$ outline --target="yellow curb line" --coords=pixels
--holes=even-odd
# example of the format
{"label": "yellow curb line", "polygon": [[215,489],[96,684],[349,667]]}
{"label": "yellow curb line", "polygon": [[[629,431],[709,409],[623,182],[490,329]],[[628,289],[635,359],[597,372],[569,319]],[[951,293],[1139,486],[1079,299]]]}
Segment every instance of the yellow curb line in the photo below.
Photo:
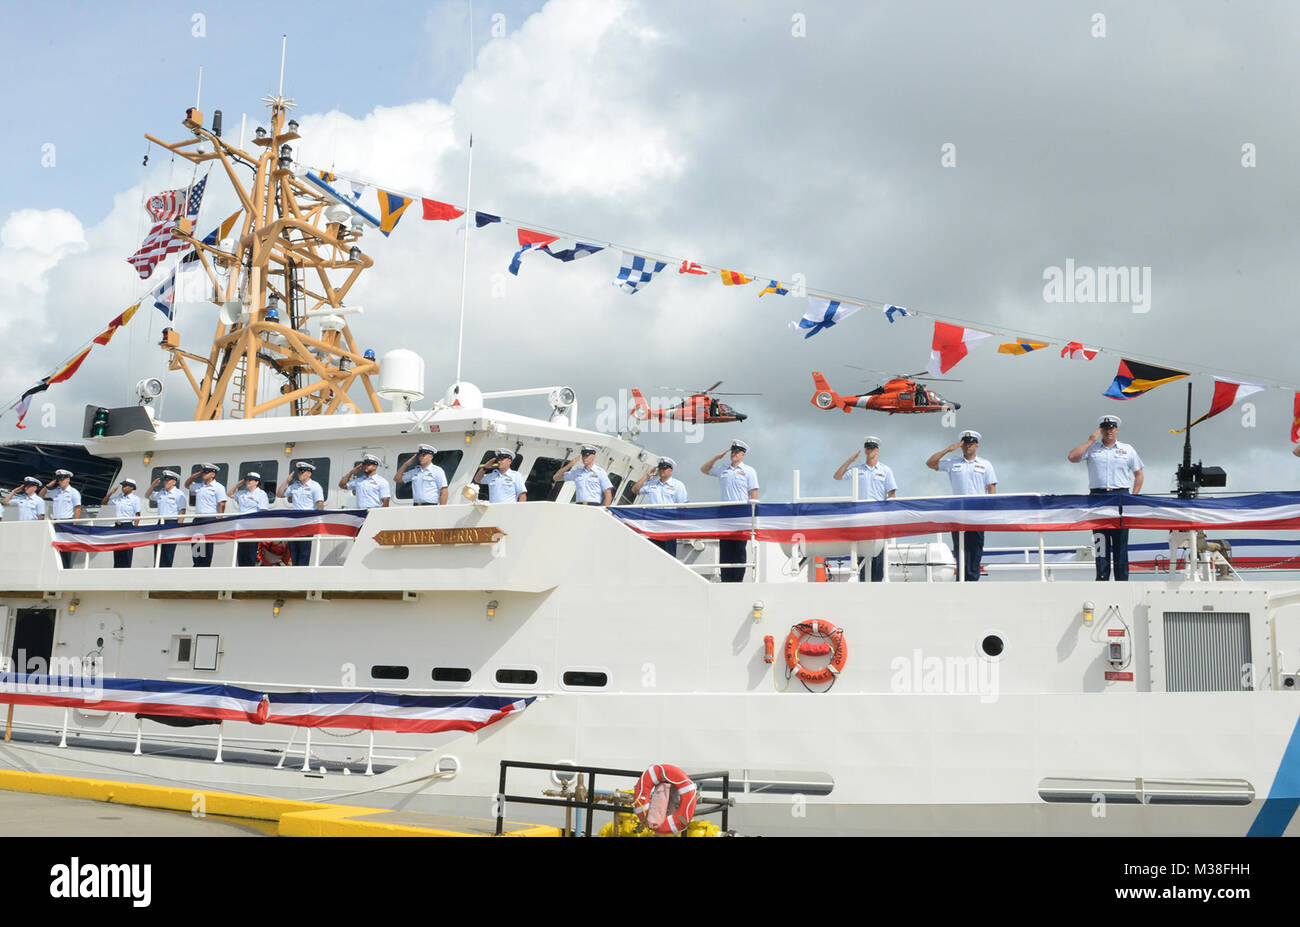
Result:
{"label": "yellow curb line", "polygon": [[[196,808],[201,808],[204,814],[276,822],[280,836],[478,836],[465,832],[387,823],[378,818],[393,812],[368,807],[325,804],[212,791],[6,770],[0,770],[0,790],[44,794],[193,813]],[[513,824],[518,829],[506,832],[505,836],[559,836],[559,828]]]}

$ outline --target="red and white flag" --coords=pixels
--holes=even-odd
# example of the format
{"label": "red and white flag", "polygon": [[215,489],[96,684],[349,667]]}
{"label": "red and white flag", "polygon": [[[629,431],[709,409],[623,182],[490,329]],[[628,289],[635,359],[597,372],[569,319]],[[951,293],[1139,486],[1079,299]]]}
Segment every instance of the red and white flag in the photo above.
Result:
{"label": "red and white flag", "polygon": [[706,275],[708,272],[698,263],[683,260],[679,268],[679,274],[683,274]]}
{"label": "red and white flag", "polygon": [[[1266,388],[1262,385],[1230,380],[1215,377],[1215,391],[1212,398],[1210,410],[1191,423],[1190,427],[1224,411],[1245,397],[1261,391]],[[1185,429],[1171,430],[1171,434],[1184,433]]]}
{"label": "red and white flag", "polygon": [[935,322],[930,359],[928,369],[931,375],[937,376],[947,372],[968,354],[970,346],[992,336],[988,333],[940,322]]}
{"label": "red and white flag", "polygon": [[1097,349],[1093,349],[1087,348],[1077,341],[1070,341],[1061,351],[1061,357],[1069,359],[1080,360],[1091,360],[1095,358],[1099,352]]}

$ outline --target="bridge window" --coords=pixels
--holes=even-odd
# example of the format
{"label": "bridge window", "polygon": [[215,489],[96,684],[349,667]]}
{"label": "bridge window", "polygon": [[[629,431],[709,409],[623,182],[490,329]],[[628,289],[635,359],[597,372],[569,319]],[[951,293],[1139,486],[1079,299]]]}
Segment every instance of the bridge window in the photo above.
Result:
{"label": "bridge window", "polygon": [[634,492],[633,488],[636,484],[637,480],[628,479],[624,481],[622,494],[617,497],[616,505],[630,505],[634,503],[638,493]]}
{"label": "bridge window", "polygon": [[[452,482],[464,455],[463,449],[434,452],[433,463],[444,471],[448,484]],[[392,488],[396,499],[403,500],[411,500],[413,496],[411,483],[398,480]],[[398,468],[408,457],[405,451],[398,455]],[[418,460],[413,460],[410,469],[418,465]]]}
{"label": "bridge window", "polygon": [[555,501],[563,487],[563,482],[553,482],[553,476],[567,461],[563,459],[544,457],[537,457],[534,462],[525,481],[529,501]]}
{"label": "bridge window", "polygon": [[280,461],[275,459],[266,459],[240,462],[238,471],[234,476],[231,484],[227,485],[227,491],[233,490],[233,484],[244,478],[249,471],[260,473],[261,478],[260,488],[267,492],[268,497],[272,497],[279,482],[279,475]]}
{"label": "bridge window", "polygon": [[[155,467],[150,471],[149,484],[151,484],[156,478],[159,482],[156,492],[163,488],[162,483],[162,475],[164,470],[169,470],[178,474],[182,472],[179,464],[174,465],[167,465]],[[142,497],[151,495],[148,490],[148,485],[142,487],[138,487],[137,491],[141,493]],[[156,509],[156,503],[150,498],[147,505],[151,509]],[[183,481],[178,480],[177,486],[180,488]]]}
{"label": "bridge window", "polygon": [[495,676],[496,682],[501,685],[522,686],[532,686],[537,684],[539,676],[537,670],[520,668],[501,668],[496,671]]}

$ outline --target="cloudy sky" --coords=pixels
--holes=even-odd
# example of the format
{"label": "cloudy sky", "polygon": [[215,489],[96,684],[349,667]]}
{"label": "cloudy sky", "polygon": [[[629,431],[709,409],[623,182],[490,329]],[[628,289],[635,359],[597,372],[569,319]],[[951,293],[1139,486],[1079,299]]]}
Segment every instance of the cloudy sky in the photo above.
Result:
{"label": "cloudy sky", "polygon": [[[647,436],[646,446],[678,456],[685,473],[743,434],[770,500],[786,499],[794,466],[808,491],[831,491],[830,473],[873,432],[905,495],[946,492],[946,481],[922,462],[964,428],[980,429],[1004,491],[1083,491],[1086,474],[1063,459],[1103,412],[1117,412],[1147,465],[1147,489],[1167,490],[1181,453],[1182,383],[1124,403],[1102,398],[1122,354],[1194,370],[1194,415],[1208,407],[1214,373],[1280,386],[1252,397],[1253,417],[1236,408],[1195,429],[1196,456],[1227,469],[1233,490],[1293,489],[1297,473],[1288,438],[1295,373],[1296,125],[1298,7],[1280,3],[842,3],[498,2],[414,4],[320,2],[266,25],[265,5],[227,2],[204,9],[65,5],[9,10],[0,66],[10,130],[0,152],[0,327],[10,354],[0,373],[0,399],[17,398],[149,288],[125,261],[147,231],[142,197],[190,182],[190,168],[146,147],[144,132],[177,141],[203,65],[202,110],[223,109],[227,137],[266,118],[260,98],[277,87],[281,32],[289,31],[285,87],[302,125],[299,161],[463,204],[467,135],[474,133],[473,207],[605,244],[609,242],[786,280],[801,275],[811,290],[900,305],[1004,334],[1042,335],[1056,346],[1022,358],[996,354],[996,334],[959,365],[941,391],[964,404],[953,428],[934,417],[822,412],[811,406],[811,370],[823,370],[840,392],[858,392],[879,382],[848,364],[892,374],[926,367],[933,322],[918,317],[891,324],[869,309],[806,341],[786,329],[805,303],[669,271],[633,297],[614,289],[618,247],[572,265],[529,254],[518,279],[504,273],[515,245],[513,229],[497,225],[471,234],[464,377],[489,390],[564,383],[578,390],[582,424],[593,425],[598,400],[634,385],[700,387],[722,378],[750,419],[741,426],[711,426],[700,445],[678,436]],[[352,292],[367,312],[352,324],[359,341],[379,352],[411,346],[425,357],[431,396],[453,381],[462,238],[452,223],[423,222],[413,209],[390,238],[364,242],[377,265]],[[75,379],[48,391],[55,424],[45,428],[37,405],[20,433],[10,412],[0,422],[6,440],[75,439],[84,403],[128,404],[137,378],[163,373],[159,312],[144,307],[125,334],[92,355]],[[1149,312],[1121,303],[1045,301],[1044,271],[1074,265],[1150,268]],[[193,310],[176,320],[187,347],[205,352],[215,319]],[[199,223],[205,229],[232,211],[229,187],[214,179]],[[188,386],[173,373],[163,417],[192,415]],[[1109,349],[1091,362],[1062,360],[1058,347],[1070,339]],[[696,474],[697,499],[717,493]]]}

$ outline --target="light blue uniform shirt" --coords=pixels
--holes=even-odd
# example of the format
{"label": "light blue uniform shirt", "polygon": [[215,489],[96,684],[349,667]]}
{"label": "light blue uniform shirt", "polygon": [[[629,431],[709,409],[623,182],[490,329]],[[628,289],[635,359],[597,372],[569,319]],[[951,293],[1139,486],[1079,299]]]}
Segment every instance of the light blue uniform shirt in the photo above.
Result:
{"label": "light blue uniform shirt", "polygon": [[875,467],[860,465],[852,467],[847,471],[842,479],[854,476],[858,482],[858,498],[862,501],[884,501],[889,498],[888,492],[898,490],[891,467],[879,462]]}
{"label": "light blue uniform shirt", "polygon": [[964,457],[948,458],[939,461],[938,469],[949,474],[953,495],[976,495],[985,494],[988,486],[996,484],[997,478],[992,464],[984,458],[977,456],[968,462]]}
{"label": "light blue uniform shirt", "polygon": [[353,478],[346,483],[346,488],[355,494],[357,506],[361,508],[367,508],[380,507],[384,499],[390,498],[389,484],[385,478],[376,474],[372,476],[358,476]]}
{"label": "light blue uniform shirt", "polygon": [[1138,454],[1131,445],[1119,442],[1108,448],[1099,440],[1094,442],[1085,452],[1083,460],[1087,463],[1090,489],[1133,489],[1135,472],[1143,469],[1143,464]]}
{"label": "light blue uniform shirt", "polygon": [[580,502],[588,502],[601,503],[603,499],[603,490],[612,489],[612,484],[603,468],[593,465],[590,469],[579,466],[570,469],[564,473],[564,481],[570,481],[575,483],[575,501]]}
{"label": "light blue uniform shirt", "polygon": [[12,498],[8,504],[17,508],[20,521],[30,521],[39,520],[45,513],[45,500],[36,494],[19,493]]}
{"label": "light blue uniform shirt", "polygon": [[719,477],[721,487],[721,498],[723,502],[749,500],[749,491],[759,489],[759,484],[756,470],[743,462],[733,468],[728,462],[718,461],[709,472],[709,475]]}
{"label": "light blue uniform shirt", "polygon": [[265,491],[259,487],[255,491],[244,488],[236,490],[233,497],[239,514],[255,513],[270,507],[269,499]]}
{"label": "light blue uniform shirt", "polygon": [[429,504],[439,504],[441,490],[448,485],[445,472],[439,467],[431,463],[428,467],[417,467],[409,468],[402,475],[403,482],[412,484],[412,494],[413,502]]}
{"label": "light blue uniform shirt", "polygon": [[70,519],[74,517],[76,507],[82,505],[81,496],[78,490],[70,486],[66,489],[58,487],[47,493],[46,498],[51,502],[51,517],[55,519]]}
{"label": "light blue uniform shirt", "polygon": [[141,502],[139,494],[133,491],[130,495],[119,493],[110,498],[109,502],[114,508],[115,517],[124,520],[132,519],[141,515]]}
{"label": "light blue uniform shirt", "polygon": [[165,517],[173,517],[178,515],[182,510],[186,510],[188,500],[185,492],[178,487],[174,487],[170,490],[157,490],[150,497],[156,506],[158,515]]}
{"label": "light blue uniform shirt", "polygon": [[516,471],[510,470],[504,474],[498,470],[493,470],[485,475],[483,482],[489,488],[489,501],[493,503],[516,502],[519,495],[526,493],[524,478]]}
{"label": "light blue uniform shirt", "polygon": [[305,483],[295,480],[285,489],[285,496],[290,502],[293,509],[300,510],[308,510],[315,509],[316,503],[325,501],[321,485],[314,480],[309,480]]}
{"label": "light blue uniform shirt", "polygon": [[211,483],[203,483],[197,482],[193,484],[193,492],[195,500],[195,513],[201,515],[218,514],[218,504],[226,501],[228,497],[224,486],[214,479]]}
{"label": "light blue uniform shirt", "polygon": [[686,488],[682,482],[674,477],[670,477],[665,483],[656,477],[645,482],[641,488],[647,504],[683,504],[689,501]]}

